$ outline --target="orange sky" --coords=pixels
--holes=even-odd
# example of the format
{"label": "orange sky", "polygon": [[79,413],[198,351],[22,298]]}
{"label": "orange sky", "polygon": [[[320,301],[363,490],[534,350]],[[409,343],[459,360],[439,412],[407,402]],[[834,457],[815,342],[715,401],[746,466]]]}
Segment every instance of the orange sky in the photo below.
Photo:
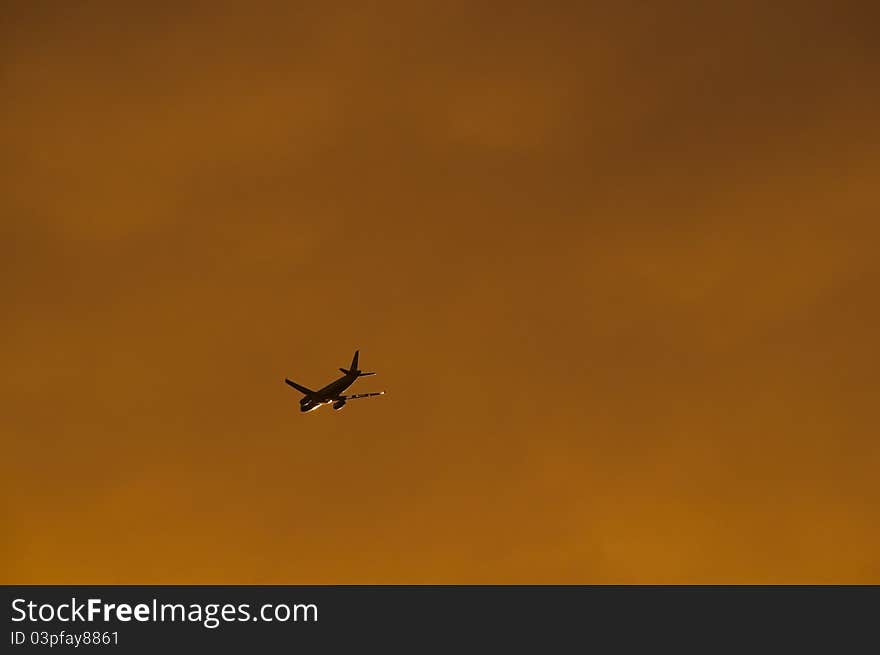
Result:
{"label": "orange sky", "polygon": [[[0,27],[0,211],[2,518],[0,581],[7,583],[433,583],[880,582],[879,453],[880,97],[876,2],[680,3],[412,3],[225,3],[131,7],[112,2],[6,6]],[[362,368],[380,371],[351,390],[387,389],[387,396],[301,416],[285,375],[312,387],[328,382],[360,347]]]}

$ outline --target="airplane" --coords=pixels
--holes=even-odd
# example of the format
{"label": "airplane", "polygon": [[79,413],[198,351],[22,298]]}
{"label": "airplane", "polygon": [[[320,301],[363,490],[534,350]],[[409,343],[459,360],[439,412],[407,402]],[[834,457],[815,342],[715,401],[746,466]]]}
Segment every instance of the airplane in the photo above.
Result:
{"label": "airplane", "polygon": [[346,395],[340,395],[360,377],[374,375],[376,372],[364,372],[358,369],[359,350],[356,350],[349,369],[339,368],[344,375],[316,391],[312,390],[285,377],[285,383],[304,394],[304,396],[300,401],[300,411],[304,413],[312,411],[326,404],[332,404],[333,409],[337,411],[343,408],[348,400],[383,395],[385,391]]}

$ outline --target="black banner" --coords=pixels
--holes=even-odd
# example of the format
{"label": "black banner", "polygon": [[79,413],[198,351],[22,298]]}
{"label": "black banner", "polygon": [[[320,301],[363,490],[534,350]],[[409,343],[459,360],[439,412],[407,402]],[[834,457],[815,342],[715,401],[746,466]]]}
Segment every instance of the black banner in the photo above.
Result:
{"label": "black banner", "polygon": [[97,652],[199,652],[268,649],[323,651],[354,649],[375,652],[416,652],[435,647],[468,651],[509,649],[589,651],[598,647],[623,651],[683,647],[707,649],[734,645],[751,651],[798,647],[876,651],[880,586],[281,586],[7,586],[2,588],[6,619],[5,652],[24,653],[39,649]]}

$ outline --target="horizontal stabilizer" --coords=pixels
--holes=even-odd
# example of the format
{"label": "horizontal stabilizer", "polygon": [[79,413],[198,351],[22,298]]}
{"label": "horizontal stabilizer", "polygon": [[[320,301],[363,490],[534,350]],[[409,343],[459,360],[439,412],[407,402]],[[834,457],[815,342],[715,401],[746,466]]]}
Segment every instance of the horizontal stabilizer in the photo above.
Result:
{"label": "horizontal stabilizer", "polygon": [[307,395],[311,395],[315,393],[314,391],[304,386],[300,385],[293,381],[289,379],[285,378],[285,383],[294,388],[302,393]]}
{"label": "horizontal stabilizer", "polygon": [[360,377],[372,375],[377,374],[374,372],[365,372],[354,370],[347,369],[343,368],[338,368],[341,372],[347,375],[355,375],[356,377]]}

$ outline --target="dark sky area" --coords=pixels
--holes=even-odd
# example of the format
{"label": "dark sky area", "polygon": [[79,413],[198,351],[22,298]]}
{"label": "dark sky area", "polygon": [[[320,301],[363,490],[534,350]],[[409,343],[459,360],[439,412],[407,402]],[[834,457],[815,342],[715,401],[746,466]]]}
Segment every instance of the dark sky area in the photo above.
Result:
{"label": "dark sky area", "polygon": [[[3,452],[0,578],[5,583],[437,583],[880,582],[880,342],[880,53],[875,2],[463,2],[6,3],[0,17],[0,438]],[[386,390],[388,395],[302,416],[285,375],[311,387],[329,382],[357,348],[369,377],[350,391]]]}

